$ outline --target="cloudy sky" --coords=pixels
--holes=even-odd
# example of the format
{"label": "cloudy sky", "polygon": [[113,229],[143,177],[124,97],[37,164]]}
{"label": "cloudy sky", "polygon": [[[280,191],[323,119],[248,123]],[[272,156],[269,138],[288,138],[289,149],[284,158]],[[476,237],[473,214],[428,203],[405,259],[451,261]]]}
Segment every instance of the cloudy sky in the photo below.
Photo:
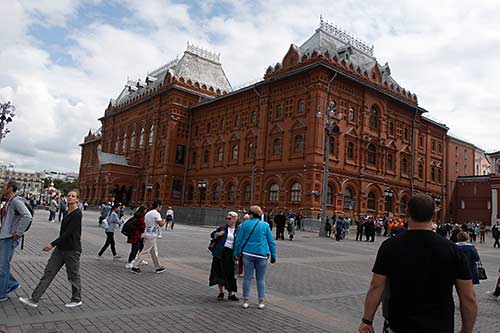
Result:
{"label": "cloudy sky", "polygon": [[97,118],[102,115],[110,99],[118,95],[128,78],[143,78],[147,72],[182,54],[188,41],[220,53],[224,69],[233,87],[262,77],[267,66],[281,60],[291,43],[302,44],[319,27],[319,15],[375,46],[375,55],[380,63],[389,62],[393,77],[403,86],[417,94],[420,105],[430,111],[429,116],[448,125],[453,133],[488,151],[500,150],[500,60],[500,1],[486,1],[379,1],[369,0],[347,1],[300,1],[288,0],[242,1],[106,0],[0,0],[0,102],[11,101],[17,108],[15,120],[10,126],[11,131],[0,145],[0,162],[14,164],[18,170],[36,170],[79,171],[80,144],[90,128],[99,128]]}

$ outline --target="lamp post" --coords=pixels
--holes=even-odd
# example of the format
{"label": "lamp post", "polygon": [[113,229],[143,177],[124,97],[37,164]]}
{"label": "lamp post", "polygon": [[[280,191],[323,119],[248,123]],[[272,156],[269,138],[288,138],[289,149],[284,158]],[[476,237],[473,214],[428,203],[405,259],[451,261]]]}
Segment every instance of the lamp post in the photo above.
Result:
{"label": "lamp post", "polygon": [[199,207],[201,207],[202,199],[202,193],[204,193],[206,189],[207,185],[208,184],[204,181],[198,183],[199,193]]}
{"label": "lamp post", "polygon": [[[330,140],[332,134],[339,133],[340,129],[336,122],[342,119],[341,113],[337,114],[335,101],[331,100],[325,109],[324,119],[325,139],[324,162],[323,178],[322,193],[322,200],[321,223],[319,233],[320,237],[326,236],[326,231],[323,229],[326,223],[327,211],[327,200],[328,184],[329,168]],[[321,112],[318,112],[318,116],[321,116]]]}
{"label": "lamp post", "polygon": [[7,127],[8,124],[13,121],[13,117],[15,116],[15,106],[10,103],[10,101],[6,103],[0,103],[0,143],[2,142],[1,141],[10,131]]}

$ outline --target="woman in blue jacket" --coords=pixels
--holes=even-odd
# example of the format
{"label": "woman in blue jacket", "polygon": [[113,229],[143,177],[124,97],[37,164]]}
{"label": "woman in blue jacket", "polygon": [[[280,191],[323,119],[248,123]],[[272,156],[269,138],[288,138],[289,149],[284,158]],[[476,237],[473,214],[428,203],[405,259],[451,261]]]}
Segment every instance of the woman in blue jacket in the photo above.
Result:
{"label": "woman in blue jacket", "polygon": [[465,255],[467,259],[471,273],[472,279],[473,284],[479,284],[479,281],[477,268],[477,264],[480,260],[479,254],[478,254],[477,250],[474,245],[470,243],[469,235],[466,232],[462,231],[458,233],[457,238],[458,242],[456,244]]}
{"label": "woman in blue jacket", "polygon": [[268,223],[261,220],[262,214],[262,209],[258,206],[251,206],[249,212],[252,218],[241,225],[235,242],[234,253],[235,257],[242,256],[244,269],[243,294],[243,309],[250,307],[248,301],[249,297],[251,282],[255,270],[256,277],[257,289],[259,302],[258,306],[259,310],[264,308],[265,291],[265,275],[269,256],[273,265],[276,261],[276,245]]}

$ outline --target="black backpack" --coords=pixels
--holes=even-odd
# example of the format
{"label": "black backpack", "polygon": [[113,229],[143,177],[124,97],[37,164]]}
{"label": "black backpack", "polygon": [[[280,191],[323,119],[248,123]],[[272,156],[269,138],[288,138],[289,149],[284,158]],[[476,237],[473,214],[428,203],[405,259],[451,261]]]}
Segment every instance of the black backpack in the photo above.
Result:
{"label": "black backpack", "polygon": [[121,232],[124,235],[128,237],[132,236],[133,233],[135,229],[137,220],[134,216],[132,216],[126,221],[122,227]]}

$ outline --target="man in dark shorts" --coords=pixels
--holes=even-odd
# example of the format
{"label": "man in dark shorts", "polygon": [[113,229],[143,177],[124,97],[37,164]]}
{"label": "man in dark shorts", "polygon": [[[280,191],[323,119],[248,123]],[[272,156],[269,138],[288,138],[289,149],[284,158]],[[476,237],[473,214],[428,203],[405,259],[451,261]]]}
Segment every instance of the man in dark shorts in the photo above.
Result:
{"label": "man in dark shorts", "polygon": [[374,266],[372,281],[365,302],[364,315],[358,332],[374,332],[372,322],[387,283],[390,293],[388,301],[388,314],[389,332],[398,333],[402,332],[409,333],[454,333],[454,311],[453,286],[454,284],[459,297],[462,322],[461,333],[472,333],[477,313],[477,303],[470,272],[466,259],[457,246],[432,231],[432,219],[435,207],[433,198],[424,194],[417,194],[408,201],[407,213],[409,217],[409,230],[385,241],[380,246]]}

